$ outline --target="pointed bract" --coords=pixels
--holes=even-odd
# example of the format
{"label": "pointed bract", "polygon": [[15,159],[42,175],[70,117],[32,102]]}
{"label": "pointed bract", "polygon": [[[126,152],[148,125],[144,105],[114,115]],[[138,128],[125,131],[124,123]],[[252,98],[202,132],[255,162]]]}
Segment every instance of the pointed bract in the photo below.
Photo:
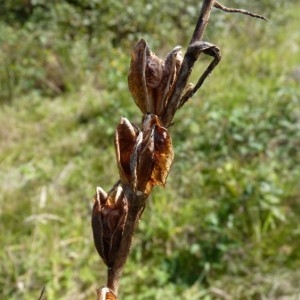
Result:
{"label": "pointed bract", "polygon": [[147,90],[146,81],[146,66],[147,60],[146,55],[149,50],[148,45],[144,39],[141,39],[136,45],[132,54],[131,62],[128,77],[128,86],[131,93],[133,97],[135,102],[140,109],[143,114],[147,113],[148,94]]}
{"label": "pointed bract", "polygon": [[153,185],[165,185],[170,169],[174,159],[174,155],[171,138],[166,128],[162,127],[158,125],[155,125],[154,134],[154,143],[155,147],[154,152],[154,159],[155,163],[151,177],[151,181]]}

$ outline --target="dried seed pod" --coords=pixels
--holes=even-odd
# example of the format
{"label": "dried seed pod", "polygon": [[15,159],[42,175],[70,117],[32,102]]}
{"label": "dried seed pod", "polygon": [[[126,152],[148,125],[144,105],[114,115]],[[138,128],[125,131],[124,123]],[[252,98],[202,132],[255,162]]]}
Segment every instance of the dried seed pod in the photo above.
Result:
{"label": "dried seed pod", "polygon": [[117,160],[120,176],[120,181],[124,184],[131,185],[134,191],[139,195],[143,194],[148,195],[155,185],[164,185],[172,163],[174,158],[171,138],[166,128],[163,127],[158,117],[153,114],[146,114],[143,118],[142,131],[133,126],[126,118],[122,118],[120,123],[117,128],[115,136],[115,145]]}
{"label": "dried seed pod", "polygon": [[174,83],[177,77],[183,58],[181,52],[181,47],[177,46],[170,52],[168,54],[165,59],[163,67],[163,75],[159,85],[157,88],[157,93],[156,106],[155,111],[156,115],[161,116],[166,108],[169,98],[173,89]]}
{"label": "dried seed pod", "polygon": [[113,265],[119,248],[128,210],[128,202],[124,194],[122,185],[118,182],[108,193],[105,193],[102,188],[98,187],[94,200],[94,204],[92,212],[92,225],[94,241],[96,249],[106,265],[109,267]]}
{"label": "dried seed pod", "polygon": [[171,93],[173,85],[177,77],[182,62],[181,47],[177,46],[168,54],[165,60],[163,60],[156,56],[150,49],[145,40],[141,39],[135,47],[133,52],[128,77],[128,83],[129,89],[138,107],[139,107],[143,114],[150,113],[158,115],[160,117],[163,113]]}
{"label": "dried seed pod", "polygon": [[164,128],[156,115],[150,114],[144,116],[143,125],[143,140],[136,156],[135,169],[136,167],[135,186],[137,193],[149,195],[153,187],[157,185],[164,185],[171,167],[174,157],[171,138],[166,128]]}

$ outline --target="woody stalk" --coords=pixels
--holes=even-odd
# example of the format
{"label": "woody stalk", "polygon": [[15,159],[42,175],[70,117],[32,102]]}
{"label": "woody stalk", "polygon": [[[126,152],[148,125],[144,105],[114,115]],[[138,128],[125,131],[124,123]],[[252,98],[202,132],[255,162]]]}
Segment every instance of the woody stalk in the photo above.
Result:
{"label": "woody stalk", "polygon": [[[97,300],[117,299],[119,283],[129,252],[134,232],[145,207],[147,199],[155,186],[160,185],[164,186],[174,159],[174,154],[171,137],[168,129],[177,110],[185,104],[197,91],[221,59],[220,51],[218,47],[202,40],[204,32],[210,16],[211,9],[215,7],[226,12],[237,12],[264,19],[263,17],[244,10],[227,8],[215,0],[204,0],[194,32],[184,57],[182,56],[181,47],[177,46],[169,52],[164,59],[157,57],[151,50],[145,40],[141,39],[134,48],[131,61],[128,78],[128,86],[134,100],[142,114],[142,121],[139,127],[123,117],[116,128],[114,141],[116,158],[119,174],[119,179],[107,194],[101,187],[97,187],[92,214],[92,226],[94,242],[98,253],[107,267],[107,285],[97,290]],[[211,62],[195,84],[189,83],[189,78],[194,65],[201,53],[212,56]]]}

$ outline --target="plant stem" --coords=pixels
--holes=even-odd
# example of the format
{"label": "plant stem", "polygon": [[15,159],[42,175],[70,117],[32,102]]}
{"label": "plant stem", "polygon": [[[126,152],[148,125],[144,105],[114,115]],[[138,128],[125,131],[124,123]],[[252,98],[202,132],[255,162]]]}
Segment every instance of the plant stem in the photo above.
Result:
{"label": "plant stem", "polygon": [[107,287],[111,289],[116,295],[118,294],[119,282],[126,262],[128,257],[134,233],[136,227],[143,211],[145,204],[146,199],[145,196],[138,197],[129,185],[123,186],[125,195],[128,200],[128,213],[120,246],[115,262],[107,271],[108,276],[107,279]]}
{"label": "plant stem", "polygon": [[164,113],[161,119],[162,123],[166,126],[169,126],[176,112],[180,105],[180,101],[181,97],[183,91],[187,85],[188,80],[195,62],[198,58],[200,52],[195,56],[192,50],[194,42],[195,43],[202,40],[205,31],[210,15],[211,10],[214,4],[215,0],[204,0],[201,8],[199,17],[196,25],[194,31],[193,35],[189,44],[188,49],[184,57],[181,68],[178,75],[173,91],[168,104]]}
{"label": "plant stem", "polygon": [[[137,196],[136,194],[129,185],[123,186],[125,195],[128,201],[128,213],[120,246],[117,256],[113,265],[108,268],[107,287],[115,293],[116,297],[118,293],[119,283],[130,249],[134,232],[145,206],[146,196]],[[191,40],[190,45],[197,41],[201,41],[210,15],[210,12],[215,0],[204,0],[202,6],[198,20]],[[185,86],[193,65],[197,57],[191,59],[190,55],[185,55],[184,59],[183,66],[188,66],[188,72],[185,67],[179,71],[183,73],[182,80],[176,83],[175,89],[182,91]],[[164,124],[169,124],[178,108],[178,100],[176,103],[176,97],[173,97],[173,102],[169,105],[166,119],[163,120]]]}
{"label": "plant stem", "polygon": [[214,4],[215,0],[204,0],[202,5],[197,23],[192,37],[190,43],[190,45],[195,42],[197,41],[201,41],[203,38],[204,33],[210,16],[211,10]]}

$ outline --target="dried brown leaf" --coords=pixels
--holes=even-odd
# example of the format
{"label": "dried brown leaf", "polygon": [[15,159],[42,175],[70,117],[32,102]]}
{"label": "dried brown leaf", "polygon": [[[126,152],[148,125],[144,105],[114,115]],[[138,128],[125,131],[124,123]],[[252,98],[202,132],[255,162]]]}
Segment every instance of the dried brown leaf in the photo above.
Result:
{"label": "dried brown leaf", "polygon": [[134,156],[132,156],[131,161],[134,162],[135,169],[134,182],[134,188],[138,194],[142,194],[149,195],[153,187],[157,185],[164,185],[174,158],[174,155],[171,138],[166,128],[163,127],[158,117],[153,114],[148,114],[144,116],[141,135],[142,141],[136,146]]}
{"label": "dried brown leaf", "polygon": [[151,179],[152,185],[165,185],[170,169],[174,159],[174,155],[171,138],[166,128],[162,127],[158,125],[155,125],[154,132],[154,143],[155,147],[154,152],[154,167],[151,175]]}

